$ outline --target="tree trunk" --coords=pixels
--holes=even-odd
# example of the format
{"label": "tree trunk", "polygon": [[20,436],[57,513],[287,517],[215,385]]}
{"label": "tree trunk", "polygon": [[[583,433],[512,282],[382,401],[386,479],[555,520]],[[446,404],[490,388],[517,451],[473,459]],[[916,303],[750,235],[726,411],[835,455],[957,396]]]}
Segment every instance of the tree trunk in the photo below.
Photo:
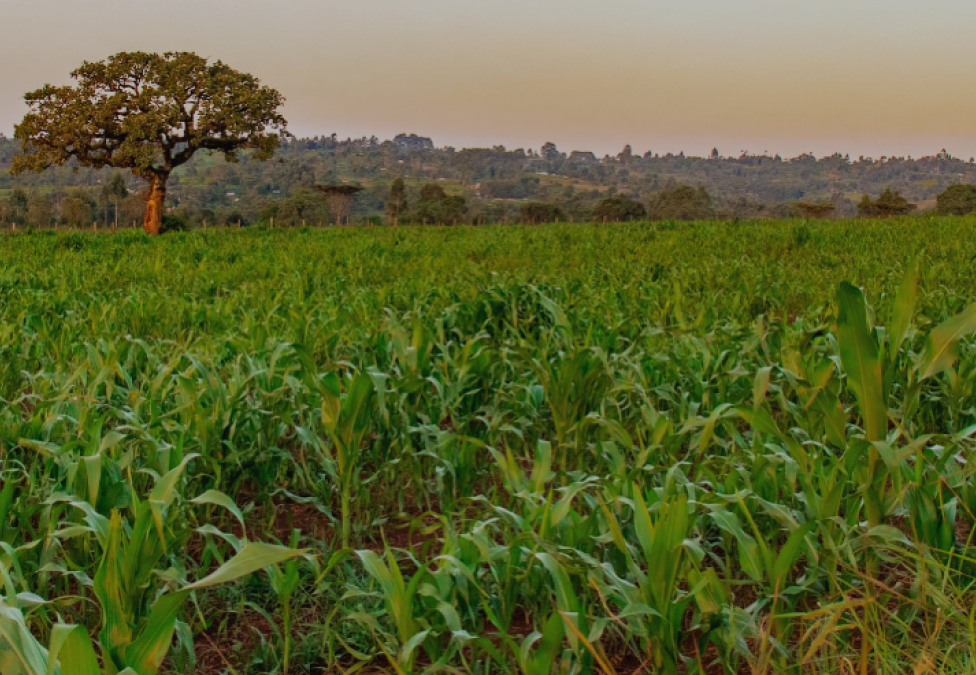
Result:
{"label": "tree trunk", "polygon": [[144,229],[146,233],[155,236],[159,235],[161,231],[162,218],[166,193],[166,176],[157,176],[150,181],[150,185],[146,200],[146,209],[144,221]]}

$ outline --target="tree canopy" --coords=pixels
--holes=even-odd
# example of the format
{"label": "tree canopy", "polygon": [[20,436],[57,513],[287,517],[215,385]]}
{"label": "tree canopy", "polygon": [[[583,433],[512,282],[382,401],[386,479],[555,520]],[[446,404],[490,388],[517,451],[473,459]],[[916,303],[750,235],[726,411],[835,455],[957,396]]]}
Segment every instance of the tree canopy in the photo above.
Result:
{"label": "tree canopy", "polygon": [[703,185],[696,188],[686,185],[680,185],[662,190],[652,197],[649,204],[649,219],[654,220],[700,220],[709,218],[714,215],[711,198]]}
{"label": "tree canopy", "polygon": [[409,207],[405,184],[402,177],[397,177],[391,185],[388,197],[386,203],[386,211],[387,217],[391,224],[398,225],[400,219],[406,215]]}
{"label": "tree canopy", "polygon": [[885,189],[877,200],[871,200],[868,195],[864,195],[858,205],[858,214],[865,217],[877,217],[882,218],[909,214],[916,209],[918,205],[910,203],[897,191]]}
{"label": "tree canopy", "polygon": [[597,221],[624,222],[643,220],[647,215],[645,207],[639,202],[624,195],[619,194],[604,198],[594,211],[593,218]]}
{"label": "tree canopy", "polygon": [[457,222],[463,222],[467,213],[467,207],[465,197],[457,195],[448,195],[441,185],[433,184],[426,184],[421,190],[419,203],[414,218],[417,222],[428,224],[453,224]]}
{"label": "tree canopy", "polygon": [[13,159],[12,172],[37,171],[72,161],[95,168],[111,167],[128,169],[149,183],[144,228],[151,234],[159,234],[168,178],[175,168],[187,162],[199,150],[219,151],[230,161],[236,161],[238,150],[254,148],[257,159],[270,158],[288,124],[278,111],[285,99],[275,90],[264,86],[252,75],[241,73],[218,61],[211,63],[196,54],[184,52],[165,53],[123,52],[98,62],[87,62],[70,74],[77,84],[65,86],[47,85],[24,96],[30,110],[15,130],[15,137],[22,142],[24,153]]}
{"label": "tree canopy", "polygon": [[523,222],[530,224],[536,224],[558,222],[567,220],[565,213],[559,207],[551,203],[531,202],[520,206],[520,215]]}
{"label": "tree canopy", "polygon": [[973,213],[976,209],[976,185],[957,184],[949,186],[946,190],[937,196],[937,201],[936,212],[941,215],[965,215]]}

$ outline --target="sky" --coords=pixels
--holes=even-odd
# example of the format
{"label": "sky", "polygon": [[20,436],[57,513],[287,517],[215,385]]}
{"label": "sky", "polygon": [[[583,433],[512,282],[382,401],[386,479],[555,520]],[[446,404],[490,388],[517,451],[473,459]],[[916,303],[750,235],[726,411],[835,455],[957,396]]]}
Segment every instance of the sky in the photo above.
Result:
{"label": "sky", "polygon": [[965,159],[976,154],[976,42],[970,34],[976,22],[976,3],[971,0],[640,0],[344,0],[4,0],[0,5],[0,132],[9,136],[25,111],[22,94],[46,84],[69,83],[68,74],[83,61],[99,60],[119,51],[193,51],[254,74],[286,96],[285,114],[295,135],[377,136],[384,140],[402,132],[432,137],[437,146],[535,148],[550,140],[561,149],[615,154],[629,143],[635,152],[706,154],[715,146],[724,155],[762,153],[870,156],[932,155],[944,148]]}

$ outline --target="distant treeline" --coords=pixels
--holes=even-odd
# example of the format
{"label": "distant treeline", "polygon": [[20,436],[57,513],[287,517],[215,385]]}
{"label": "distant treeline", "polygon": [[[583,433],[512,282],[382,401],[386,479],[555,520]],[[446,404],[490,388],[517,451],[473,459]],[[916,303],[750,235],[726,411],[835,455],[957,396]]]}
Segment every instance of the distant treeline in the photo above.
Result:
{"label": "distant treeline", "polygon": [[[549,142],[538,150],[491,148],[472,149],[436,148],[430,139],[410,134],[382,142],[377,137],[340,140],[334,136],[287,140],[270,162],[250,161],[246,155],[237,163],[227,163],[220,155],[199,154],[171,178],[167,207],[172,226],[241,224],[275,221],[277,225],[322,225],[333,222],[472,223],[655,219],[716,218],[843,217],[857,215],[882,215],[934,207],[936,197],[950,186],[976,184],[976,162],[951,157],[944,151],[926,158],[854,158],[839,154],[821,158],[805,155],[789,159],[766,155],[722,156],[716,149],[709,157],[633,152],[629,145],[615,156],[598,157],[589,152],[564,152]],[[33,226],[111,224],[129,226],[142,221],[144,181],[125,174],[69,166],[15,177],[6,172],[19,147],[13,140],[0,136],[0,225],[13,222]],[[329,203],[314,186],[348,184],[364,188],[346,204]],[[963,208],[959,200],[959,192],[952,196],[955,212]]]}

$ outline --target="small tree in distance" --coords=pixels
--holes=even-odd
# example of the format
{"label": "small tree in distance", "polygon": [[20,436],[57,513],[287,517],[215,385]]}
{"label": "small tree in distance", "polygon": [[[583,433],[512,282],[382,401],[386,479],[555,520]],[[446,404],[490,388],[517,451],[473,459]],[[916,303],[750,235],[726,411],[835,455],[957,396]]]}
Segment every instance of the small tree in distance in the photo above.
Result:
{"label": "small tree in distance", "polygon": [[941,215],[967,215],[976,212],[976,185],[955,184],[949,187],[937,196],[936,212]]}
{"label": "small tree in distance", "polygon": [[520,217],[522,221],[528,224],[536,224],[566,221],[567,219],[564,213],[557,205],[549,203],[531,202],[520,206]]}
{"label": "small tree in distance", "polygon": [[98,62],[85,62],[70,75],[78,82],[73,86],[45,86],[24,96],[30,110],[15,130],[15,137],[23,143],[24,153],[15,158],[11,172],[38,171],[74,160],[84,166],[126,168],[148,182],[144,228],[152,236],[160,233],[168,178],[174,169],[187,162],[198,149],[223,152],[227,161],[236,161],[239,149],[255,149],[257,159],[270,158],[288,124],[278,111],[285,99],[275,90],[261,85],[256,77],[236,71],[219,61],[212,63],[194,53],[174,52],[161,55],[141,52],[123,52]]}
{"label": "small tree in distance", "polygon": [[[118,172],[113,172],[111,178],[103,187],[101,191],[100,198],[106,206],[110,203],[114,204],[114,225],[118,226],[118,217],[119,203],[128,196],[128,190],[125,179],[122,173]],[[106,217],[106,225],[108,224]]]}
{"label": "small tree in distance", "polygon": [[874,217],[883,218],[909,214],[918,206],[908,202],[899,192],[886,189],[877,200],[871,200],[868,195],[864,195],[858,205],[858,213],[863,217]]}
{"label": "small tree in distance", "polygon": [[390,192],[386,204],[386,210],[388,221],[394,226],[398,226],[400,219],[406,215],[409,206],[406,192],[406,188],[402,177],[397,177],[391,185]]}
{"label": "small tree in distance", "polygon": [[448,195],[444,189],[439,185],[432,183],[422,187],[416,212],[413,217],[417,221],[423,224],[444,224],[449,225],[464,221],[467,211],[466,199],[459,195]]}
{"label": "small tree in distance", "polygon": [[663,189],[652,197],[649,204],[649,219],[654,220],[703,220],[713,217],[714,212],[711,198],[703,185],[696,188],[686,185],[677,185],[673,187]]}
{"label": "small tree in distance", "polygon": [[617,194],[604,198],[595,209],[593,216],[595,221],[624,222],[638,221],[647,218],[646,208],[639,202],[624,195]]}

